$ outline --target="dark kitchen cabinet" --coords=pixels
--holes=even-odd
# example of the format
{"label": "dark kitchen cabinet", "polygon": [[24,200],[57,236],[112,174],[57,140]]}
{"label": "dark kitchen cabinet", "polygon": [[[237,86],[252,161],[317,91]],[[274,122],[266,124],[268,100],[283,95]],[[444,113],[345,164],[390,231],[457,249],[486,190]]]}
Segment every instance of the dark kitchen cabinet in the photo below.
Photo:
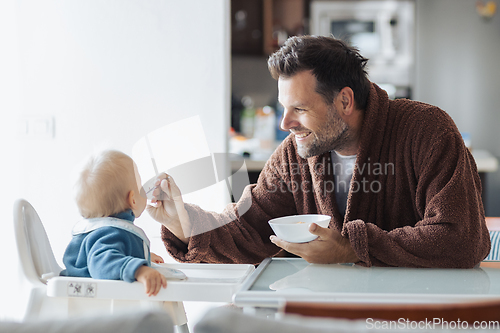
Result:
{"label": "dark kitchen cabinet", "polygon": [[232,54],[239,55],[268,55],[277,50],[288,36],[306,34],[308,29],[309,0],[231,0],[231,44]]}

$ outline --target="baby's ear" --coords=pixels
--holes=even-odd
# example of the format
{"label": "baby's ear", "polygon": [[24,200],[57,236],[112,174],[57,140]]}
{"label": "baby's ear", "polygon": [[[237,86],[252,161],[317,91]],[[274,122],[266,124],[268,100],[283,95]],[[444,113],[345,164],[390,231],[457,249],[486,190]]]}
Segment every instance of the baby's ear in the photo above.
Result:
{"label": "baby's ear", "polygon": [[136,207],[136,195],[134,191],[132,190],[128,192],[127,197],[127,203],[130,208],[135,209]]}

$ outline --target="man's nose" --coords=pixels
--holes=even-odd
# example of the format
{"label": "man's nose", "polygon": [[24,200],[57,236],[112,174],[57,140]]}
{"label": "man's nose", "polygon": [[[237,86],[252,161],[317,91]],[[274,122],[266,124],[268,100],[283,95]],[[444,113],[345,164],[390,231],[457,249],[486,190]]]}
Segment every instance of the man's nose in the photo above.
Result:
{"label": "man's nose", "polygon": [[292,128],[297,127],[299,124],[295,117],[295,113],[293,111],[285,109],[283,115],[280,125],[280,129],[284,131],[288,131]]}

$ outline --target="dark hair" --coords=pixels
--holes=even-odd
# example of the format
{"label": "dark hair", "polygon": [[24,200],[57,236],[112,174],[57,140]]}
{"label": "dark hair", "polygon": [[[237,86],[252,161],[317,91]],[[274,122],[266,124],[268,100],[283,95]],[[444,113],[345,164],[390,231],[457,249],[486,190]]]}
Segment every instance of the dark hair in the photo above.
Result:
{"label": "dark hair", "polygon": [[304,70],[311,70],[317,81],[316,91],[323,96],[327,104],[331,104],[334,98],[340,90],[347,86],[353,90],[356,106],[364,111],[367,103],[370,85],[365,68],[368,59],[364,58],[355,47],[349,46],[346,42],[332,37],[316,36],[295,36],[289,38],[280,49],[270,56],[268,60],[268,67],[271,74],[276,81],[280,76],[290,77]]}

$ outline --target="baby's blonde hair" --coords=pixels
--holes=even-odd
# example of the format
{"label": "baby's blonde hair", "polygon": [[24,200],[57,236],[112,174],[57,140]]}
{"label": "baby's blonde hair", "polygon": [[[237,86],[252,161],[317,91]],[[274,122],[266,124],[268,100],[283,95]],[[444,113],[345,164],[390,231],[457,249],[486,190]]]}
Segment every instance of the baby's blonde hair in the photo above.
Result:
{"label": "baby's blonde hair", "polygon": [[90,218],[110,216],[122,212],[129,208],[127,197],[129,191],[134,190],[135,179],[134,166],[133,160],[127,155],[119,151],[113,150],[107,150],[95,155],[91,156],[84,166],[75,185],[75,197],[77,205],[81,215],[85,218]]}

